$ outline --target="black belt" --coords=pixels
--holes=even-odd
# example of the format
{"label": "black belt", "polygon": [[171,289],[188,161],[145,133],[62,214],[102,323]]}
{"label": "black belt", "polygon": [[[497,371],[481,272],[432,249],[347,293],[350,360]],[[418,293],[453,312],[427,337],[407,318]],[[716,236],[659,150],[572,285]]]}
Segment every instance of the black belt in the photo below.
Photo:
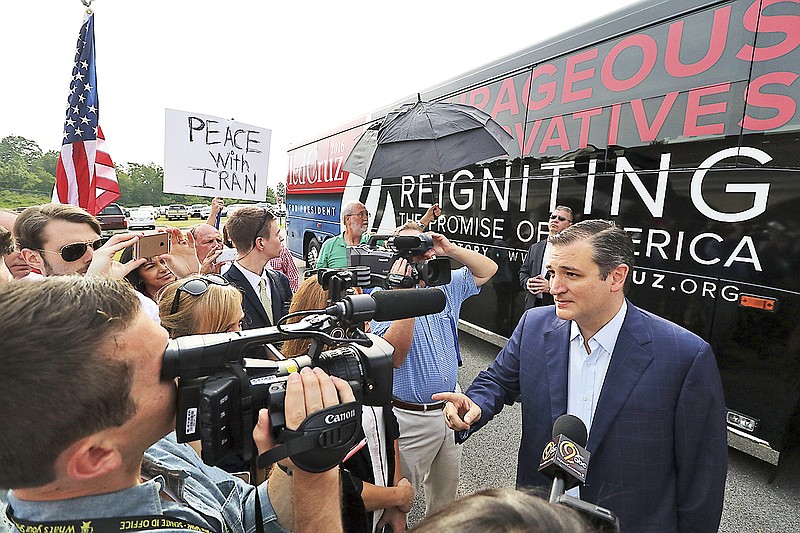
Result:
{"label": "black belt", "polygon": [[420,404],[408,403],[393,397],[392,401],[392,405],[400,409],[412,411],[424,412],[443,409],[446,402],[444,401],[428,404]]}

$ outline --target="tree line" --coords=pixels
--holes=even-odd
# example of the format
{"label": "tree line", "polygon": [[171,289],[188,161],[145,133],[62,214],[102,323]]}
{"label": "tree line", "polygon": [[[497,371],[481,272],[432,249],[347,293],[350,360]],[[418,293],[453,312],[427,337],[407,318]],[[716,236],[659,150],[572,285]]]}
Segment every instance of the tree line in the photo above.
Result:
{"label": "tree line", "polygon": [[[33,141],[21,136],[10,135],[0,140],[0,207],[9,208],[23,207],[51,202],[56,176],[56,168],[60,151],[52,150],[45,152]],[[115,202],[125,206],[183,204],[210,204],[210,199],[206,197],[163,193],[164,168],[154,163],[143,164],[130,162],[126,164],[115,164],[115,169],[122,196]],[[268,186],[266,202],[276,203],[276,192]],[[278,183],[278,197],[284,198],[285,188],[283,183]]]}

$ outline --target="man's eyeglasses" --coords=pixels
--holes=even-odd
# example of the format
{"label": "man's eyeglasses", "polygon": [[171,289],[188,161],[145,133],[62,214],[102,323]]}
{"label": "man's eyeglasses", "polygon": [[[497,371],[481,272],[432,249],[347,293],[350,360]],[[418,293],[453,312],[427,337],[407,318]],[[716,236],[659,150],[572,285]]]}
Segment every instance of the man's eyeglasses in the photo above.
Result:
{"label": "man's eyeglasses", "polygon": [[199,296],[205,293],[211,284],[216,285],[225,286],[229,285],[228,280],[221,276],[216,274],[207,274],[200,277],[190,279],[182,283],[175,294],[171,308],[170,315],[178,312],[181,291],[193,296]]}
{"label": "man's eyeglasses", "polygon": [[91,241],[72,243],[62,246],[58,252],[41,249],[37,249],[37,251],[55,254],[59,254],[64,261],[69,262],[73,262],[82,258],[86,253],[90,245],[93,250],[99,249],[104,243],[104,239],[100,238],[94,241]]}
{"label": "man's eyeglasses", "polygon": [[561,222],[568,221],[570,220],[566,219],[568,218],[558,215],[553,214],[549,216],[550,220],[556,220],[556,219]]}
{"label": "man's eyeglasses", "polygon": [[352,213],[345,216],[357,216],[361,218],[368,218],[370,215],[371,214],[367,211],[365,210],[358,213]]}

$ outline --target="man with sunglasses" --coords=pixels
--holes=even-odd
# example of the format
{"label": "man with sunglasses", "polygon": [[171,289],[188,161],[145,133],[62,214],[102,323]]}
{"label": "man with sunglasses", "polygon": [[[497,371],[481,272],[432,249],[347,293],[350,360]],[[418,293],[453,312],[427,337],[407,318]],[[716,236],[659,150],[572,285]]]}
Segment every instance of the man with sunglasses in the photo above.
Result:
{"label": "man with sunglasses", "polygon": [[286,275],[267,267],[269,260],[280,256],[282,243],[277,221],[272,213],[268,210],[256,207],[242,207],[234,212],[228,219],[225,226],[227,235],[233,243],[237,251],[237,259],[222,276],[244,292],[243,305],[245,316],[242,329],[251,329],[272,326],[287,313],[292,295],[289,279]]}
{"label": "man with sunglasses", "polygon": [[[114,235],[104,243],[101,227],[96,218],[81,208],[73,205],[47,204],[27,208],[17,217],[14,226],[22,257],[33,268],[46,277],[65,275],[102,275],[121,278],[145,263],[148,259],[142,258],[122,264],[114,260],[114,256],[120,251],[133,245],[138,239],[139,234],[131,233]],[[137,291],[143,309],[148,316],[158,322],[158,307],[154,302]]]}
{"label": "man with sunglasses", "polygon": [[[525,309],[555,304],[549,290],[549,283],[545,266],[549,256],[550,248],[549,239],[545,238],[530,246],[527,256],[519,272],[520,285],[526,290]],[[573,213],[570,207],[559,205],[551,213],[548,224],[549,236],[554,236],[571,225],[573,220]]]}

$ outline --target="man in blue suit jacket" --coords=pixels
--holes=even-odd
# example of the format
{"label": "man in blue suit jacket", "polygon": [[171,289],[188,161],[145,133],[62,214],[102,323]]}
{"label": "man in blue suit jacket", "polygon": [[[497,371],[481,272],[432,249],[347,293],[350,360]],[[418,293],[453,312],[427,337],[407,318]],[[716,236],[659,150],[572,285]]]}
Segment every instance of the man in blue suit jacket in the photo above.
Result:
{"label": "man in blue suit jacket", "polygon": [[226,223],[226,233],[237,249],[237,259],[223,275],[230,282],[238,287],[243,293],[243,308],[245,316],[242,329],[253,329],[273,325],[288,312],[292,296],[288,277],[281,272],[270,269],[267,265],[269,260],[280,255],[282,243],[277,222],[270,211],[256,207],[244,207],[235,211]]}
{"label": "man in blue suit jacket", "polygon": [[574,225],[551,237],[552,248],[548,268],[555,306],[527,310],[498,359],[475,379],[465,394],[445,393],[433,397],[452,402],[443,410],[449,425],[464,438],[484,425],[521,393],[523,408],[523,434],[519,452],[517,486],[548,485],[550,480],[537,472],[542,450],[551,438],[554,421],[566,412],[581,417],[589,430],[586,448],[591,453],[585,485],[580,488],[580,499],[606,507],[618,515],[623,532],[717,532],[721,515],[727,467],[725,408],[720,378],[713,352],[705,341],[676,325],[631,305],[623,296],[633,264],[633,243],[625,231],[604,220],[589,220]]}

